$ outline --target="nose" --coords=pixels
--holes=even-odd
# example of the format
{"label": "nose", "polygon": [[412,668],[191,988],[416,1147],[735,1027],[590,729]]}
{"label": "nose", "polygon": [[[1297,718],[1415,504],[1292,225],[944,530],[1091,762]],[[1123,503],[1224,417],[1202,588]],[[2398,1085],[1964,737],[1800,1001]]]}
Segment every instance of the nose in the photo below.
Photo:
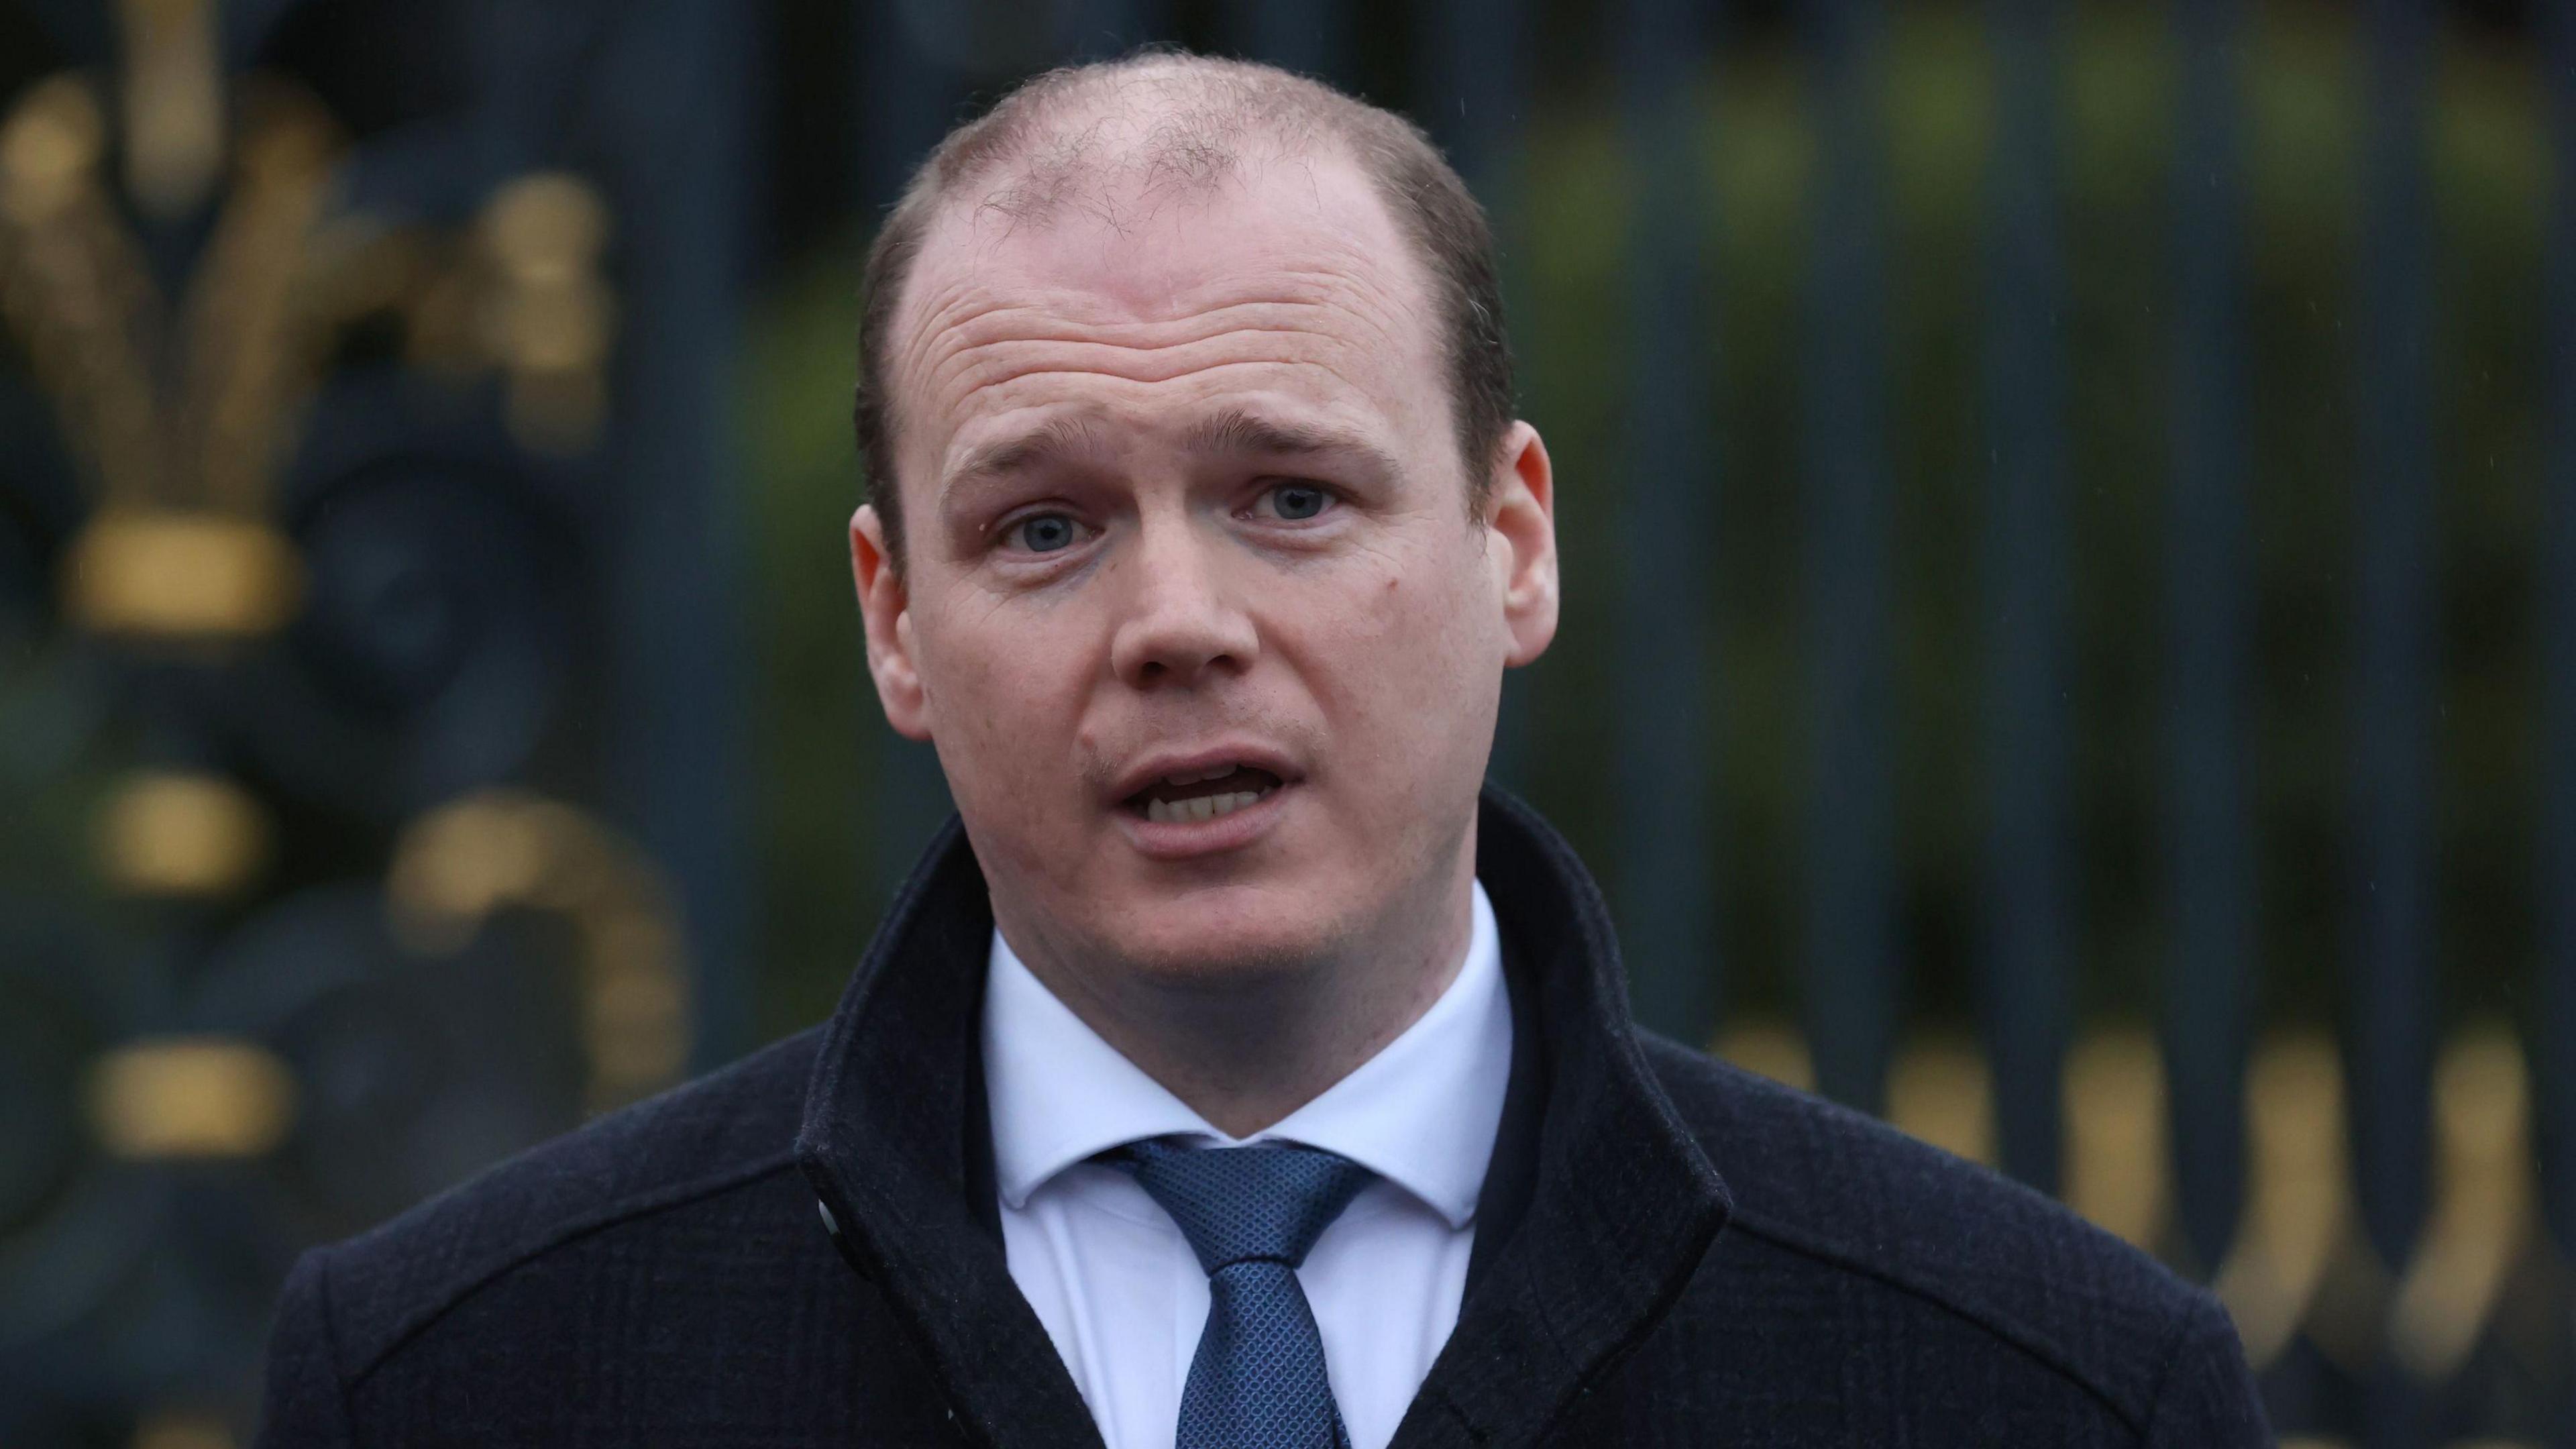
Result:
{"label": "nose", "polygon": [[1220,552],[1227,546],[1183,520],[1153,520],[1142,529],[1128,560],[1127,605],[1112,642],[1112,665],[1121,680],[1133,688],[1195,687],[1222,673],[1240,673],[1251,666],[1260,645],[1252,619],[1231,599]]}

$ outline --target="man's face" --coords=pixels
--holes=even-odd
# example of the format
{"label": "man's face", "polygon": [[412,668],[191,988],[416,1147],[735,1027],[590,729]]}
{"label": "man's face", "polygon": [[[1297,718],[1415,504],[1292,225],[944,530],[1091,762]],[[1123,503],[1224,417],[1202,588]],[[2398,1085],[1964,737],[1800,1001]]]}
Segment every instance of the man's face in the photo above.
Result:
{"label": "man's face", "polygon": [[896,729],[933,741],[1013,945],[1063,963],[1104,962],[1179,986],[1296,966],[1365,946],[1387,923],[1461,888],[1503,669],[1541,652],[1554,631],[1556,590],[1547,459],[1533,431],[1516,424],[1491,477],[1494,502],[1476,517],[1455,436],[1435,306],[1416,255],[1355,165],[1323,156],[1251,164],[1209,196],[1159,201],[1133,189],[1031,224],[957,204],[932,224],[898,311],[890,356],[907,558],[898,581],[870,509],[853,521],[853,548],[878,690]]}

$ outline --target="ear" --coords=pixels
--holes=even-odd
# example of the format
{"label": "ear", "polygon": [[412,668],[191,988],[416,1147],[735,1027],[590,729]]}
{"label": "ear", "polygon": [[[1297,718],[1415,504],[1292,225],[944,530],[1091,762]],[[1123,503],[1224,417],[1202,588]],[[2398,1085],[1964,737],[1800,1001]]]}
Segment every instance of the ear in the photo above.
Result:
{"label": "ear", "polygon": [[886,542],[883,523],[871,505],[861,505],[850,522],[850,543],[854,582],[864,622],[868,663],[887,721],[897,733],[916,741],[931,738],[929,701],[918,675],[906,586]]}
{"label": "ear", "polygon": [[1486,525],[1500,577],[1504,619],[1510,642],[1505,662],[1510,666],[1527,665],[1544,653],[1554,637],[1559,617],[1559,573],[1553,521],[1553,475],[1546,447],[1534,427],[1525,421],[1515,421],[1507,434],[1490,479]]}

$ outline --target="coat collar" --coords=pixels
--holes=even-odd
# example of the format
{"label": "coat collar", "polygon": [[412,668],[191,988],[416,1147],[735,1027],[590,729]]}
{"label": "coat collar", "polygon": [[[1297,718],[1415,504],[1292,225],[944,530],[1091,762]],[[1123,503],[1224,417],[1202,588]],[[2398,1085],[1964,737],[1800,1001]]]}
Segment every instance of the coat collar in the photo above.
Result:
{"label": "coat collar", "polygon": [[[1523,1052],[1489,1184],[1516,1210],[1480,1219],[1475,1267],[1456,1327],[1395,1437],[1398,1449],[1444,1445],[1514,1446],[1535,1443],[1581,1390],[1654,1326],[1687,1284],[1730,1211],[1725,1188],[1649,1071],[1628,1016],[1625,980],[1601,897],[1568,846],[1534,812],[1491,785],[1480,799],[1477,872],[1494,904]],[[1098,1445],[1097,1430],[1044,1329],[1013,1283],[991,1219],[989,1147],[976,1046],[992,919],[984,881],[957,821],[951,819],[898,894],[825,1033],[798,1141],[799,1159],[847,1261],[875,1284],[928,1360],[955,1417],[987,1445]]]}

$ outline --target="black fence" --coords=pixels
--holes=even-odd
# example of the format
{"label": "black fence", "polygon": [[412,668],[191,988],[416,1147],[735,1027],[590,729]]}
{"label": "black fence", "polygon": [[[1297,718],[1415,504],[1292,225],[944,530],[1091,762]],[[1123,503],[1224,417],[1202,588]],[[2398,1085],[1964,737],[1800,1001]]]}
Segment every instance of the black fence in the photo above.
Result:
{"label": "black fence", "polygon": [[1559,462],[1568,609],[1558,648],[1511,683],[1494,770],[1563,824],[1612,890],[1644,1020],[1870,1110],[2052,1192],[2222,1292],[2286,1435],[2372,1445],[2576,1441],[2576,1070],[2576,69],[2572,7],[2287,0],[1952,4],[1262,0],[347,5],[0,2],[0,1267],[0,1442],[217,1444],[245,1436],[265,1310],[295,1248],[360,1227],[497,1156],[810,1018],[831,998],[882,896],[947,806],[934,761],[872,722],[838,553],[857,478],[843,431],[857,246],[918,155],[968,107],[1036,67],[1161,39],[1276,60],[1406,109],[1440,140],[1496,214],[1527,404]]}

